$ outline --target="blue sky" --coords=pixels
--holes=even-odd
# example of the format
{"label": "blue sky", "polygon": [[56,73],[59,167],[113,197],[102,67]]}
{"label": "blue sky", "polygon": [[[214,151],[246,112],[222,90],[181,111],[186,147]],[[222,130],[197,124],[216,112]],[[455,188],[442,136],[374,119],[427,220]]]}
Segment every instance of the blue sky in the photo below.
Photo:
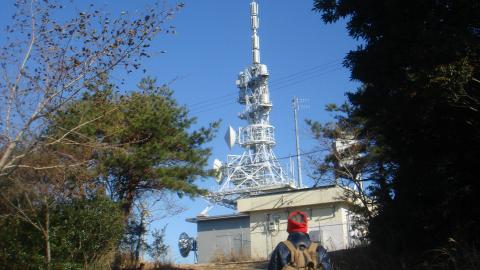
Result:
{"label": "blue sky", "polygon": [[[342,67],[341,62],[346,53],[357,45],[348,35],[344,23],[324,25],[319,14],[312,11],[313,0],[260,0],[260,42],[262,62],[268,65],[271,76],[271,98],[274,105],[271,115],[271,122],[276,128],[277,145],[274,151],[279,158],[295,153],[295,145],[293,115],[291,102],[293,95],[308,100],[306,108],[302,109],[299,114],[300,119],[301,149],[306,153],[315,146],[302,119],[308,118],[322,121],[326,121],[332,117],[324,111],[325,104],[345,102],[345,92],[353,90],[358,86],[349,80],[349,71]],[[211,144],[213,151],[212,159],[217,158],[224,160],[227,154],[241,153],[242,149],[237,146],[230,151],[222,138],[229,124],[235,128],[246,125],[235,116],[243,109],[235,100],[236,89],[235,82],[237,74],[251,63],[251,54],[249,6],[250,0],[187,0],[185,8],[173,19],[178,33],[174,36],[161,38],[159,48],[166,50],[166,54],[148,64],[150,73],[166,81],[178,76],[180,79],[172,87],[179,102],[190,107],[192,114],[199,118],[199,125],[221,118],[222,124],[218,136]],[[177,262],[192,261],[180,258],[176,245],[179,234],[184,230],[190,235],[196,235],[196,225],[184,222],[185,217],[193,217],[208,205],[203,199],[192,200],[186,199],[181,201],[189,209],[178,216],[157,222],[154,226],[169,223],[167,240],[173,250],[173,259]],[[209,211],[211,215],[230,212],[220,207],[216,207]],[[214,180],[208,180],[200,184],[206,187],[216,186]],[[308,179],[308,164],[303,162],[304,179]]]}
{"label": "blue sky", "polygon": [[[240,154],[242,149],[237,146],[230,151],[222,138],[229,124],[235,128],[246,125],[235,116],[243,109],[235,100],[237,91],[235,81],[238,73],[251,64],[251,54],[249,0],[184,0],[185,6],[171,22],[176,28],[176,35],[160,35],[154,43],[152,50],[165,53],[158,53],[143,63],[148,75],[155,77],[161,82],[167,82],[176,79],[171,86],[179,103],[190,107],[191,115],[197,117],[199,126],[221,118],[222,123],[218,136],[210,144],[213,150],[212,160],[216,158],[224,160],[227,154]],[[307,106],[299,112],[300,122],[301,148],[303,152],[311,151],[315,144],[309,134],[303,119],[307,118],[327,122],[332,116],[324,111],[325,104],[345,102],[345,92],[354,90],[358,84],[349,80],[349,71],[341,66],[342,59],[348,51],[355,48],[357,42],[348,37],[343,21],[332,25],[324,25],[319,14],[312,11],[313,0],[259,0],[260,10],[260,27],[259,31],[262,61],[269,66],[271,86],[271,98],[274,106],[271,115],[271,122],[276,128],[277,145],[274,151],[279,158],[295,153],[294,125],[291,100],[295,96],[308,100]],[[201,199],[192,200],[187,198],[178,202],[188,209],[179,215],[154,222],[151,228],[160,227],[168,223],[167,234],[167,242],[172,248],[172,259],[177,262],[191,262],[192,258],[184,259],[179,255],[176,244],[179,234],[184,231],[191,235],[196,235],[196,225],[185,222],[186,217],[193,217],[206,207],[207,203]],[[127,9],[132,14],[153,2],[145,0],[125,1],[92,1],[109,13],[116,14]],[[125,79],[127,89],[133,89],[143,74],[131,74],[126,77],[120,71],[119,75]],[[213,187],[217,184],[209,178],[198,183],[203,187]],[[216,206],[209,214],[225,213],[231,211]],[[4,14],[13,14],[13,5],[4,4]],[[305,161],[303,165],[304,179],[308,179],[309,166]],[[2,26],[6,25],[9,16],[2,16],[0,22]]]}

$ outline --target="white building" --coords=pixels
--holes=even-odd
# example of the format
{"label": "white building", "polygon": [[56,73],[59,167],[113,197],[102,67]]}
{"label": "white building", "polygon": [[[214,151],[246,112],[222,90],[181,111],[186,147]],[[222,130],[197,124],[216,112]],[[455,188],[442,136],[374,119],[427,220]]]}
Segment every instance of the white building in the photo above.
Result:
{"label": "white building", "polygon": [[301,189],[258,195],[238,200],[237,205],[238,213],[233,215],[211,216],[199,216],[186,221],[197,223],[197,234],[199,262],[201,263],[214,261],[220,258],[239,257],[243,259],[267,259],[277,244],[287,238],[287,218],[290,212],[297,210],[306,212],[309,217],[308,223],[309,231],[312,240],[320,242],[329,251],[344,249],[352,245],[351,219],[348,209],[349,203],[341,199],[342,189],[334,186],[328,186],[319,188]]}

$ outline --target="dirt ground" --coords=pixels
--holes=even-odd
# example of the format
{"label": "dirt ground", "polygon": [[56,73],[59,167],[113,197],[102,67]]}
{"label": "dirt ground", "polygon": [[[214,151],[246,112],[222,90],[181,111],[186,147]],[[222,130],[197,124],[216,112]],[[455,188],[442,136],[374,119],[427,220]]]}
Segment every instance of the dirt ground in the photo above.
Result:
{"label": "dirt ground", "polygon": [[246,262],[224,263],[203,264],[185,265],[180,265],[176,266],[180,269],[187,270],[215,270],[226,269],[245,270],[266,269],[267,267],[267,261],[263,261],[257,262],[248,261]]}

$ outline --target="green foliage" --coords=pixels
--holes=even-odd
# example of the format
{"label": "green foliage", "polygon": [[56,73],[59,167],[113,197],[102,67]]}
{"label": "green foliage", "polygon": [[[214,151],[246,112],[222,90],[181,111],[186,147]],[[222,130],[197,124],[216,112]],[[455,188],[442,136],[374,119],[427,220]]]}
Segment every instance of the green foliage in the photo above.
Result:
{"label": "green foliage", "polygon": [[55,246],[53,250],[53,256],[59,261],[74,262],[88,265],[108,254],[114,250],[123,232],[123,218],[121,210],[118,204],[105,197],[99,197],[92,199],[78,199],[68,203],[58,206],[53,216],[52,221],[53,226],[52,231]]}
{"label": "green foliage", "polygon": [[[89,160],[84,164],[67,169],[61,167],[57,170],[33,171],[27,168],[15,171],[11,176],[15,180],[2,197],[1,212],[8,215],[0,221],[4,226],[0,233],[2,254],[0,262],[9,268],[36,269],[45,267],[47,242],[51,251],[51,266],[63,269],[76,269],[95,264],[116,252],[121,239],[124,234],[123,228],[130,215],[133,203],[145,192],[168,191],[193,196],[204,192],[193,183],[196,178],[212,175],[210,171],[204,169],[211,150],[202,146],[211,139],[218,123],[192,131],[196,119],[188,117],[186,108],[177,105],[170,90],[163,86],[157,87],[153,79],[144,79],[139,85],[140,91],[122,96],[113,92],[113,86],[106,82],[106,76],[86,86],[92,91],[55,114],[43,136],[47,146],[24,160],[24,164],[42,164],[53,159],[68,159]],[[161,234],[157,234],[157,255],[161,256]],[[141,238],[145,233],[145,226],[129,226],[134,229],[142,227],[143,232],[133,234]],[[56,142],[60,138],[64,143],[49,143]],[[137,254],[143,247],[134,249]],[[6,209],[13,206],[17,205],[15,209]]]}
{"label": "green foliage", "polygon": [[198,178],[210,176],[211,172],[204,169],[211,150],[203,145],[211,140],[219,122],[212,123],[209,127],[204,127],[191,131],[196,120],[188,116],[186,108],[177,104],[173,98],[172,91],[165,86],[157,86],[154,79],[147,78],[138,83],[139,90],[125,95],[120,95],[112,92],[112,86],[103,80],[93,83],[90,87],[95,88],[94,95],[85,95],[83,99],[59,114],[53,123],[50,132],[62,134],[63,130],[72,128],[92,119],[101,118],[90,125],[82,126],[67,136],[68,140],[85,142],[73,151],[90,151],[89,141],[82,141],[82,137],[97,137],[100,146],[91,152],[91,170],[98,183],[103,184],[113,198],[124,203],[124,213],[126,218],[131,211],[132,203],[145,191],[166,190],[175,192],[179,195],[197,195],[203,192],[193,181]]}
{"label": "green foliage", "polygon": [[[480,244],[480,208],[476,207],[480,191],[479,182],[475,170],[480,160],[480,2],[474,0],[460,1],[350,1],[316,0],[314,9],[320,12],[325,22],[331,23],[343,18],[348,20],[347,27],[351,36],[360,40],[363,44],[347,55],[345,63],[351,70],[353,79],[361,82],[364,86],[348,96],[353,108],[352,115],[363,119],[362,136],[369,134],[382,154],[376,157],[379,162],[392,164],[386,175],[387,185],[376,182],[375,191],[390,196],[380,201],[378,214],[370,224],[370,235],[373,244],[381,246],[393,254],[418,257],[425,250],[445,245],[450,238],[474,245]],[[374,173],[385,173],[379,170]]]}
{"label": "green foliage", "polygon": [[[110,255],[115,248],[123,232],[123,217],[119,204],[103,196],[89,199],[75,199],[53,206],[51,210],[50,229],[50,241],[52,252],[52,263],[55,269],[83,269]],[[0,242],[0,269],[44,269],[44,242],[43,235],[29,223],[10,216],[1,219]],[[41,215],[42,210],[37,208],[37,215]]]}
{"label": "green foliage", "polygon": [[0,221],[0,269],[41,269],[44,263],[43,250],[43,241],[41,233],[30,225],[17,219],[11,218],[2,218]]}
{"label": "green foliage", "polygon": [[[40,227],[30,224],[44,234],[49,232],[50,238],[44,236],[44,242],[39,245],[42,250],[49,241],[52,252],[52,265],[90,265],[113,250],[116,252],[123,234],[117,220],[121,219],[124,226],[128,225],[134,202],[145,193],[155,196],[157,191],[162,194],[173,192],[179,195],[195,196],[204,192],[193,182],[198,178],[209,176],[213,173],[204,169],[211,150],[203,145],[212,139],[218,123],[213,123],[208,127],[194,128],[196,119],[188,117],[186,108],[177,104],[174,99],[172,91],[165,86],[155,86],[155,80],[147,78],[140,82],[138,91],[123,95],[113,91],[115,87],[108,83],[108,74],[104,74],[85,85],[89,90],[81,99],[70,102],[64,109],[56,112],[42,135],[44,147],[40,148],[34,155],[24,160],[24,164],[41,164],[45,161],[54,159],[59,163],[80,160],[80,164],[70,167],[60,167],[56,170],[41,170],[42,174],[30,173],[26,167],[24,171],[19,170],[12,175],[21,183],[26,184],[39,192],[32,193],[32,198],[48,198],[49,203],[43,203],[51,213],[50,229],[45,218],[38,220]],[[105,200],[98,201],[98,206],[76,198],[96,198],[107,195],[113,201]],[[121,215],[107,207],[114,201],[121,205]],[[73,224],[84,227],[73,231],[68,228]],[[134,251],[136,255],[143,247],[137,246]],[[41,178],[43,183],[27,179]],[[134,235],[141,237],[146,232],[142,231]],[[104,233],[98,234],[99,225]],[[62,235],[59,242],[54,238]],[[126,236],[133,236],[128,230]],[[12,195],[15,188],[11,187]],[[8,206],[8,197],[5,202]],[[53,224],[57,222],[64,225]]]}

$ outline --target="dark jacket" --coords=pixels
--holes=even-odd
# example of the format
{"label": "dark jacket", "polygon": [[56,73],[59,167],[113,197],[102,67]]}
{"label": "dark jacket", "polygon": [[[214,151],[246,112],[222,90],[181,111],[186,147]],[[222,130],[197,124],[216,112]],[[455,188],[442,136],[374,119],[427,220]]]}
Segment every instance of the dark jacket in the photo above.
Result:
{"label": "dark jacket", "polygon": [[[286,265],[290,262],[290,257],[291,255],[289,250],[283,242],[280,242],[274,250],[271,255],[268,266],[268,270],[280,270]],[[291,242],[298,248],[301,244],[306,248],[310,247],[311,241],[308,234],[297,232],[293,232],[295,233],[290,233],[287,239]],[[323,266],[323,270],[332,270],[329,257],[326,249],[319,245],[317,249],[317,260],[318,264]]]}

